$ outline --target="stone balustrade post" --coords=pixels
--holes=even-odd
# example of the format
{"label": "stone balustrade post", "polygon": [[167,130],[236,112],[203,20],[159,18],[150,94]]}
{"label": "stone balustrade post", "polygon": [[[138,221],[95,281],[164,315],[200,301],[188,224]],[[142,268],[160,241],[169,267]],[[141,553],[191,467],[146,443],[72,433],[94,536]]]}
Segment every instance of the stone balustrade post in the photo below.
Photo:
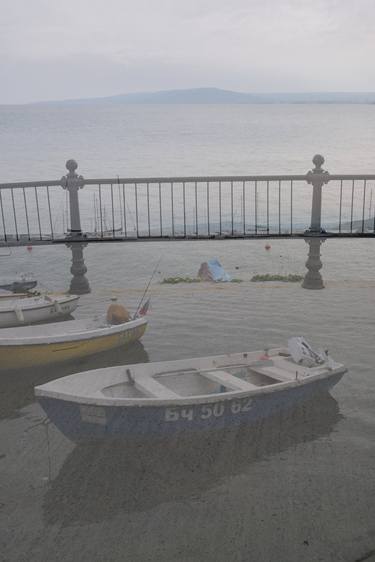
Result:
{"label": "stone balustrade post", "polygon": [[321,168],[325,161],[323,156],[318,154],[314,156],[313,161],[315,168],[308,172],[307,177],[307,182],[313,186],[313,188],[311,218],[311,223],[310,227],[306,232],[306,234],[321,234],[322,232],[321,222],[322,200],[322,186],[328,183],[329,179],[329,173]]}
{"label": "stone balustrade post", "polygon": [[61,178],[61,186],[69,192],[70,220],[70,232],[69,237],[81,237],[82,235],[80,216],[79,202],[78,191],[84,187],[84,177],[75,173],[78,166],[77,162],[73,159],[69,159],[66,163],[66,167],[69,173]]}
{"label": "stone balustrade post", "polygon": [[83,249],[87,246],[87,242],[82,242],[73,240],[69,242],[66,242],[66,246],[71,250],[72,254],[72,265],[70,270],[72,274],[72,277],[69,290],[69,293],[74,294],[87,294],[91,291],[88,279],[86,278],[87,268],[84,260]]}
{"label": "stone balustrade post", "polygon": [[326,238],[318,237],[311,237],[304,240],[309,246],[308,258],[305,265],[308,270],[303,280],[302,287],[306,289],[324,289],[324,284],[323,279],[320,273],[320,271],[323,265],[321,260],[321,256],[320,249]]}

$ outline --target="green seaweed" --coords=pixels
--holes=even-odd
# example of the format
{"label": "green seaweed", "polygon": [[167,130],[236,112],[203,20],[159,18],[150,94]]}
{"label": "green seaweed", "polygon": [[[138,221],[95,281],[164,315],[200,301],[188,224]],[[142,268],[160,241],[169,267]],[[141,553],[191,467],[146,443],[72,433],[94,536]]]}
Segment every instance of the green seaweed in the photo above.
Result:
{"label": "green seaweed", "polygon": [[[169,284],[188,283],[196,283],[203,282],[205,281],[199,278],[195,278],[176,276],[177,277],[172,277],[164,278],[161,282],[161,284]],[[244,281],[241,279],[235,278],[230,281],[232,283],[240,283]]]}
{"label": "green seaweed", "polygon": [[169,284],[188,283],[196,283],[201,282],[201,279],[197,278],[183,277],[175,276],[177,277],[171,277],[165,278],[160,282],[163,284]]}
{"label": "green seaweed", "polygon": [[261,275],[257,274],[259,275],[254,275],[251,279],[252,282],[276,281],[287,282],[299,282],[303,280],[304,278],[303,276],[296,274],[281,275],[279,274],[263,274]]}

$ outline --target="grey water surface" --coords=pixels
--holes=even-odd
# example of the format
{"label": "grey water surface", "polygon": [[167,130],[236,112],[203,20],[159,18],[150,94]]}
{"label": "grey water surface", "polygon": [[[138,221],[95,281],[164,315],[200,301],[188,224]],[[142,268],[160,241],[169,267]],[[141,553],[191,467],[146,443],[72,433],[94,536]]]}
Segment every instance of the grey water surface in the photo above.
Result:
{"label": "grey water surface", "polygon": [[[326,240],[321,247],[325,289],[305,290],[300,283],[267,282],[255,283],[249,280],[257,273],[304,274],[308,248],[304,241],[272,241],[268,251],[263,241],[250,241],[111,244],[90,244],[84,251],[92,293],[83,296],[75,317],[84,317],[105,311],[113,294],[130,309],[135,309],[158,258],[162,258],[150,289],[152,308],[148,330],[141,343],[128,350],[71,365],[1,375],[0,384],[0,405],[2,554],[3,560],[238,560],[355,561],[375,548],[374,378],[373,359],[374,294],[373,241]],[[303,334],[316,346],[328,347],[334,358],[347,364],[349,371],[331,394],[257,426],[214,434],[202,434],[174,440],[73,445],[53,426],[44,424],[45,416],[33,396],[33,385],[70,373],[107,364],[142,362],[265,348],[269,345],[283,345],[292,334]],[[62,246],[12,249],[10,256],[0,258],[10,273],[33,270],[42,284],[56,290],[69,287],[71,251]],[[161,279],[174,275],[195,276],[201,262],[214,255],[242,283],[161,285]]]}
{"label": "grey water surface", "polygon": [[332,173],[374,173],[375,117],[375,105],[173,105],[169,106],[149,105],[131,106],[118,103],[103,102],[98,104],[45,106],[36,105],[5,107],[0,105],[0,182],[43,180],[60,178],[65,172],[65,160],[75,158],[79,165],[78,171],[86,177],[124,177],[265,174],[303,174],[312,167],[311,159],[315,153],[322,153],[326,158],[326,168]]}
{"label": "grey water surface", "polygon": [[[180,561],[351,562],[371,559],[375,552],[375,380],[373,355],[375,315],[374,241],[370,240],[327,240],[321,246],[323,290],[305,290],[300,283],[251,282],[252,275],[270,273],[305,275],[309,246],[302,240],[271,240],[267,251],[264,241],[94,243],[83,249],[92,293],[82,296],[75,317],[79,318],[105,312],[112,296],[134,311],[155,266],[161,259],[150,288],[152,306],[147,333],[133,348],[67,365],[0,374],[0,559],[6,561]],[[375,130],[372,106],[172,107],[109,107],[103,108],[28,108],[0,109],[1,182],[61,176],[66,158],[76,157],[85,175],[125,174],[305,172],[314,152],[324,152],[331,171],[373,172]],[[290,335],[304,335],[314,346],[328,348],[333,357],[348,366],[348,372],[330,394],[256,426],[166,440],[124,441],[119,443],[73,444],[47,421],[33,394],[33,386],[67,374],[104,365],[153,361],[258,349],[284,344]],[[63,245],[0,250],[0,276],[33,271],[42,289],[67,290],[70,284],[71,251]],[[205,283],[166,285],[160,282],[168,276],[195,276],[202,262],[216,256],[229,273],[243,282],[222,284]]]}

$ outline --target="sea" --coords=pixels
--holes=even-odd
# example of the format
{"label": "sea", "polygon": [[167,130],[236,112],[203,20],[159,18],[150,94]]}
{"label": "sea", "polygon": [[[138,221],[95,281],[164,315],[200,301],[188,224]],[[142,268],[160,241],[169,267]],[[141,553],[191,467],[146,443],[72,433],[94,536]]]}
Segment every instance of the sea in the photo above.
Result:
{"label": "sea", "polygon": [[[370,239],[322,239],[312,247],[308,240],[229,240],[90,243],[82,249],[90,292],[81,296],[74,318],[85,318],[104,313],[114,297],[130,311],[136,310],[147,286],[151,304],[148,328],[141,342],[129,348],[71,364],[0,373],[0,560],[6,562],[68,561],[97,562],[351,562],[375,559],[375,379],[373,354],[375,315],[374,241]],[[374,173],[375,105],[124,105],[104,102],[73,105],[60,104],[0,107],[0,183],[54,179],[63,176],[67,158],[77,159],[79,173],[87,177],[259,174],[302,174],[312,168],[312,157],[319,152],[325,157],[324,168],[333,173]],[[34,386],[70,374],[98,367],[257,350],[284,345],[292,335],[303,335],[314,347],[325,349],[349,371],[330,393],[257,424],[215,432],[189,433],[173,439],[124,440],[74,444],[49,422],[34,396]],[[71,248],[60,244],[0,249],[0,277],[14,277],[25,273],[35,275],[40,291],[68,290],[73,277]],[[196,277],[201,263],[216,257],[237,283],[162,283],[168,277]],[[299,275],[300,281],[251,281],[255,275]],[[302,287],[310,269],[310,289]]]}

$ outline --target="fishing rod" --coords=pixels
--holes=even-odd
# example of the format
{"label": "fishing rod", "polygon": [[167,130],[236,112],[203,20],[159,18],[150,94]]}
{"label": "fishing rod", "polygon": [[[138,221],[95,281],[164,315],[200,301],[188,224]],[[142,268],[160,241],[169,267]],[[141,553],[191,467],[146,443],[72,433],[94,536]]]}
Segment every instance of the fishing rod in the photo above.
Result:
{"label": "fishing rod", "polygon": [[146,287],[144,291],[141,299],[138,305],[134,316],[136,317],[140,308],[147,293],[153,278],[157,270],[161,260],[161,258],[160,257],[154,269]]}

